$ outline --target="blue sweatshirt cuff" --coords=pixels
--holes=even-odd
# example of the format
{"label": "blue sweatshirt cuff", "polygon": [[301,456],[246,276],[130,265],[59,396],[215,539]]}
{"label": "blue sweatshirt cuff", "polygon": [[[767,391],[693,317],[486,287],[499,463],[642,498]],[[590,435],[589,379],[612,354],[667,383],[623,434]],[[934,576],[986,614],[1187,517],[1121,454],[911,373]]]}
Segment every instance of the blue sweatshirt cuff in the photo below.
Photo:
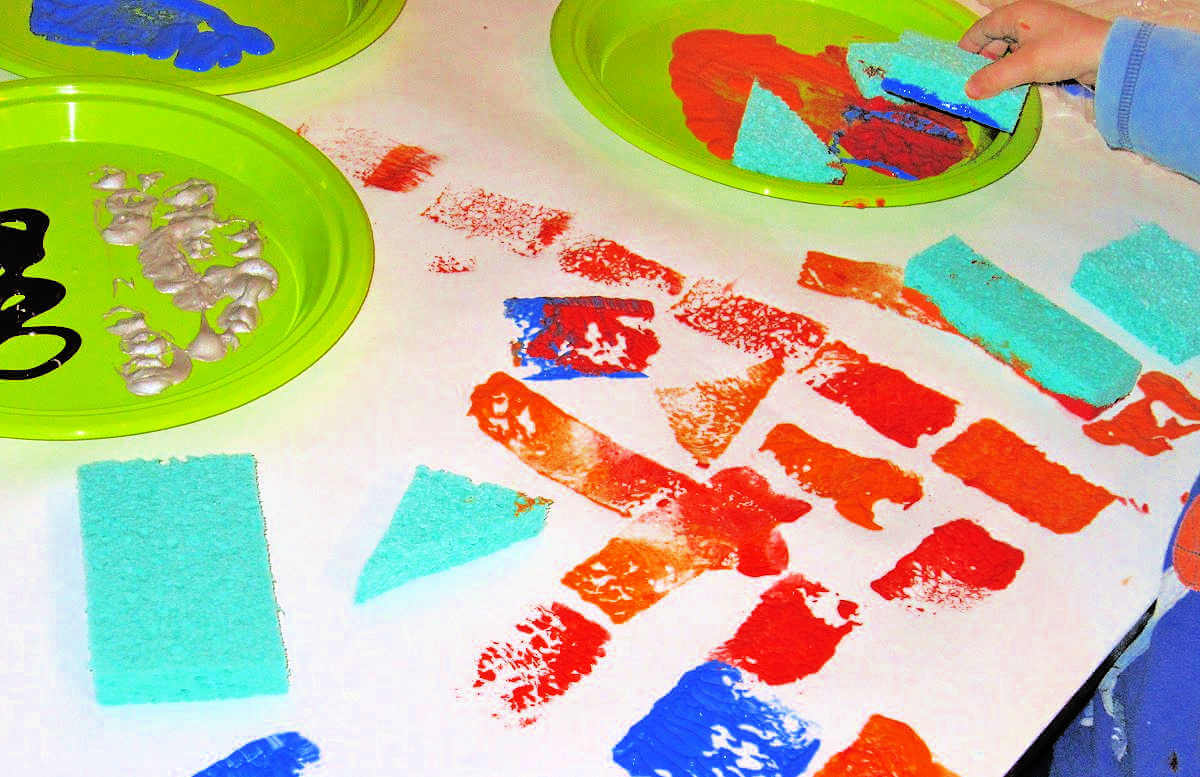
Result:
{"label": "blue sweatshirt cuff", "polygon": [[1200,93],[1194,80],[1200,71],[1200,34],[1122,17],[1115,20],[1108,37],[1098,71],[1095,106],[1097,127],[1109,146],[1137,151],[1189,176],[1200,180],[1200,146],[1195,135],[1200,124]]}

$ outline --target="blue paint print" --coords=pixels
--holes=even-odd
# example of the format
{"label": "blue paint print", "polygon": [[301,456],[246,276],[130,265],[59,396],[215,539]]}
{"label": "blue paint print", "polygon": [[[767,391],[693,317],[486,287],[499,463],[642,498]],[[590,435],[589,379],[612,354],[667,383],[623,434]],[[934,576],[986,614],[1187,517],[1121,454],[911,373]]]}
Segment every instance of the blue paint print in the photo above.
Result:
{"label": "blue paint print", "polygon": [[174,66],[198,72],[208,71],[215,66],[228,67],[239,63],[244,52],[256,55],[266,54],[274,50],[274,41],[259,28],[237,24],[223,10],[195,0],[33,0],[29,24],[31,32],[53,42],[133,55],[146,55],[154,59],[167,59],[175,55]]}
{"label": "blue paint print", "polygon": [[320,753],[317,745],[295,732],[286,732],[265,737],[248,743],[222,760],[195,774],[194,777],[295,777],[301,774],[307,766],[319,760]]}
{"label": "blue paint print", "polygon": [[713,660],[685,673],[675,687],[655,703],[649,714],[635,724],[613,750],[614,760],[634,777],[794,777],[804,772],[821,743],[808,732],[810,724],[777,704],[760,699],[739,669]]}
{"label": "blue paint print", "polygon": [[1011,131],[1012,127],[1005,127],[996,118],[972,105],[965,103],[950,102],[943,99],[935,92],[927,90],[913,84],[905,83],[889,77],[885,77],[882,82],[882,88],[886,91],[891,93],[960,117],[975,121],[981,124],[1005,131]]}
{"label": "blue paint print", "polygon": [[517,366],[534,366],[540,371],[524,378],[528,380],[556,380],[586,377],[626,378],[644,378],[649,357],[658,351],[660,346],[656,336],[646,325],[653,318],[653,304],[645,300],[598,297],[576,297],[566,298],[535,297],[506,299],[503,314],[521,329],[520,337],[513,344],[513,356]]}

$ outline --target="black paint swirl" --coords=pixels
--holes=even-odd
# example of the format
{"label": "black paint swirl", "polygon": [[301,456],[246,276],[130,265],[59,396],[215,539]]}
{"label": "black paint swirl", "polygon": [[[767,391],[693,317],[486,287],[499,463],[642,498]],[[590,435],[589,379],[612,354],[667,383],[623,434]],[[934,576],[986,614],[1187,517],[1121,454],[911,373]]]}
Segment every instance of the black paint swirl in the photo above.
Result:
{"label": "black paint swirl", "polygon": [[55,370],[76,354],[81,345],[81,337],[75,330],[58,326],[23,326],[28,320],[52,309],[65,297],[66,289],[61,283],[47,279],[25,277],[22,273],[45,256],[43,241],[49,225],[49,218],[45,213],[32,209],[21,208],[0,211],[0,345],[19,335],[55,335],[65,343],[59,353],[41,364],[27,369],[0,369],[0,380],[23,380],[36,378]]}

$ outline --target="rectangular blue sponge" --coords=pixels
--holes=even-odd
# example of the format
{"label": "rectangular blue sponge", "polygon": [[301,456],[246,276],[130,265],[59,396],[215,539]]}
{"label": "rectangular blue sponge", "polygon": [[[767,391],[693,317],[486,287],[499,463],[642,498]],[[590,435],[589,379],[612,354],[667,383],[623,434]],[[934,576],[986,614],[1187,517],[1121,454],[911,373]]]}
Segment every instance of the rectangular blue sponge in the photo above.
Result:
{"label": "rectangular blue sponge", "polygon": [[1102,248],[1085,254],[1071,284],[1079,294],[1093,303],[1127,331],[1177,365],[1200,353],[1200,255],[1184,244],[1171,238],[1159,224],[1147,223],[1133,233]]}
{"label": "rectangular blue sponge", "polygon": [[259,500],[254,459],[248,455],[221,455],[169,461],[108,461],[85,465],[77,471],[88,605],[87,612],[92,671],[98,701],[103,704],[208,700],[287,692],[288,678]]}
{"label": "rectangular blue sponge", "polygon": [[972,250],[958,236],[952,236],[913,256],[906,265],[905,284],[928,297],[952,326],[998,358],[1021,369],[1032,381],[1054,393],[1079,399],[1098,408],[1108,406],[1131,391],[1142,368],[1138,361],[1110,340]]}
{"label": "rectangular blue sponge", "polygon": [[970,119],[1006,132],[1013,132],[1029,91],[1029,85],[1015,87],[985,100],[974,100],[966,96],[965,85],[970,76],[990,62],[986,57],[960,49],[955,43],[906,31],[890,53],[882,83],[883,90],[964,118]]}

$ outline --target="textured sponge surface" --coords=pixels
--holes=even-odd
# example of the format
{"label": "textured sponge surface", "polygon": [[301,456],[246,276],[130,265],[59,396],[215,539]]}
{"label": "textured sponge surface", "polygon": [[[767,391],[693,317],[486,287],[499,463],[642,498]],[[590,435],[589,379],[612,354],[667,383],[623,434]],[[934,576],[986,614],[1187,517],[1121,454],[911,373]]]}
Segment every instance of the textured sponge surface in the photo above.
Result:
{"label": "textured sponge surface", "polygon": [[1084,255],[1071,286],[1134,336],[1176,364],[1200,354],[1200,255],[1184,244],[1172,238],[1156,223],[1141,225],[1135,232],[1102,248]]}
{"label": "textured sponge surface", "polygon": [[538,534],[544,527],[548,501],[528,497],[514,490],[489,483],[475,484],[468,478],[452,473],[419,466],[394,515],[392,522],[360,574],[355,600],[361,603],[416,578],[471,561]]}
{"label": "textured sponge surface", "polygon": [[803,120],[780,97],[760,86],[756,80],[752,86],[734,148],[732,161],[735,166],[755,172],[798,181],[818,183],[833,183],[841,181],[846,173],[843,168],[831,166],[838,164],[838,159]]}
{"label": "textured sponge surface", "polygon": [[955,43],[908,31],[888,55],[885,74],[881,84],[883,90],[1007,132],[1013,131],[1029,91],[1028,85],[1013,88],[985,100],[973,100],[965,94],[965,83],[977,70],[990,63],[986,57],[959,48]]}
{"label": "textured sponge surface", "polygon": [[254,459],[248,455],[220,455],[168,461],[97,462],[79,468],[78,483],[85,567],[91,664],[98,701],[105,704],[202,700],[285,693],[289,684],[259,500]]}
{"label": "textured sponge surface", "polygon": [[1032,380],[1049,391],[1078,399],[1097,407],[1106,407],[1130,392],[1141,370],[1139,362],[1110,340],[972,250],[959,238],[953,235],[911,258],[906,265],[905,284],[927,296],[962,335],[976,342],[999,359],[1017,366]]}

